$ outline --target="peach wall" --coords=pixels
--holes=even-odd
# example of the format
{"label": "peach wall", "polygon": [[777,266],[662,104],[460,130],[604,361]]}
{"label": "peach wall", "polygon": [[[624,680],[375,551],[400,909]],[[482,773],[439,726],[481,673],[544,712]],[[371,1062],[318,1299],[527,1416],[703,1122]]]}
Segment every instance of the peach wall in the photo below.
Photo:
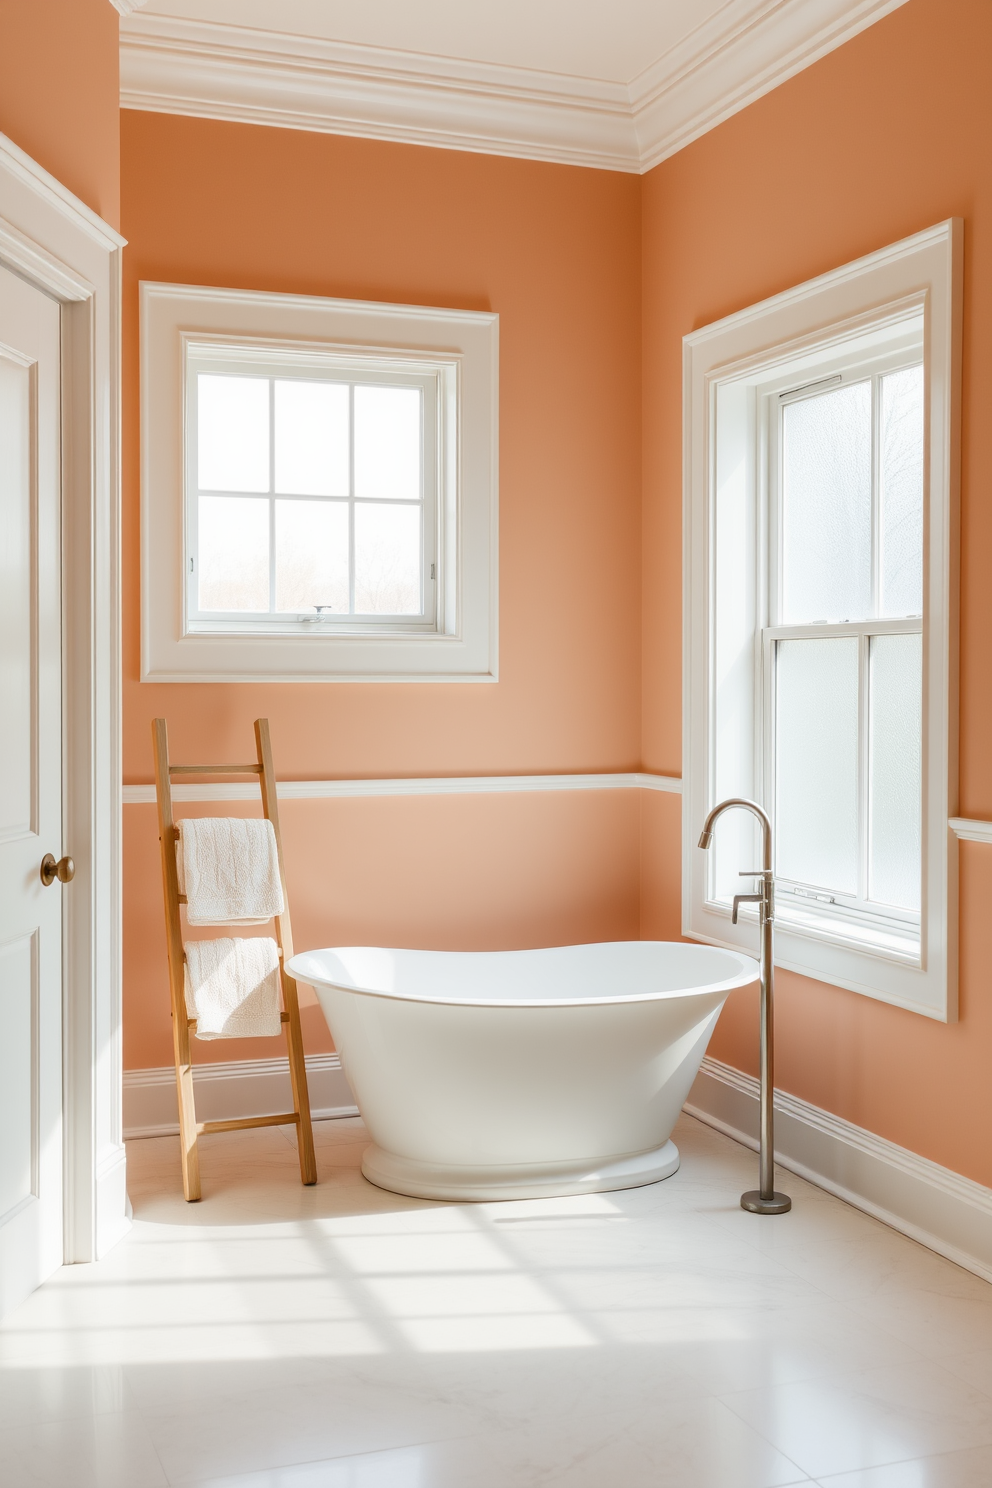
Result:
{"label": "peach wall", "polygon": [[0,130],[114,227],[119,222],[119,108],[118,13],[109,0],[0,0]]}
{"label": "peach wall", "polygon": [[[385,143],[125,111],[122,117],[122,229],[125,234],[125,780],[152,780],[149,719],[167,716],[176,758],[217,759],[244,751],[255,716],[271,716],[277,768],[287,778],[631,770],[639,761],[640,299],[640,182],[625,175]],[[500,680],[498,684],[155,685],[138,682],[138,486],[137,285],[141,278],[495,310],[500,314]],[[359,939],[382,943],[492,946],[637,935],[637,796],[599,794],[341,802],[291,807],[291,876],[306,865],[294,909],[300,946]],[[171,1057],[160,894],[151,810],[126,810],[125,1062],[128,1067],[167,1063]],[[239,1048],[225,1042],[198,1050],[202,1058],[236,1057]]]}
{"label": "peach wall", "polygon": [[[987,412],[992,400],[992,11],[986,0],[912,0],[903,7],[652,171],[643,182],[644,508],[643,549],[643,768],[678,773],[680,756],[681,337],[706,323],[955,214],[966,224],[961,603],[961,815],[992,816],[992,645],[992,593],[987,578],[992,558],[991,454]],[[961,845],[961,1018],[948,1027],[788,973],[780,975],[778,1083],[784,1088],[986,1184],[992,1183],[992,1079],[992,1019],[985,920],[992,897],[992,855],[986,846]],[[740,1068],[756,1070],[754,998],[743,996],[722,1017],[710,1052]]]}
{"label": "peach wall", "polygon": [[[285,803],[280,811],[295,939],[299,949],[328,944],[396,944],[418,948],[512,949],[575,941],[638,938],[638,792],[374,798]],[[125,854],[131,881],[150,884],[152,892],[129,892],[126,920],[125,1064],[129,1068],[163,1065],[171,1060],[171,1034],[154,807],[142,806],[125,810]],[[284,1039],[198,1043],[194,1056],[198,1060],[274,1057],[285,1051]],[[305,1044],[313,1052],[333,1048],[319,1008],[303,1009]],[[199,808],[183,807],[183,815],[197,815]]]}
{"label": "peach wall", "polygon": [[[166,712],[178,754],[216,756],[242,746],[257,713],[271,715],[280,772],[292,776],[520,772],[642,768],[677,774],[681,763],[681,337],[689,330],[953,214],[966,219],[963,474],[961,813],[992,816],[990,726],[992,508],[984,498],[992,454],[978,432],[992,392],[992,12],[985,0],[909,0],[908,4],[643,178],[301,133],[140,114],[123,115],[123,229],[128,236],[125,345],[126,779],[150,780],[148,718]],[[137,681],[137,280],[142,277],[494,309],[501,313],[501,680],[498,686],[144,686]],[[355,940],[491,947],[630,935],[673,937],[679,932],[679,798],[619,795],[376,799],[287,805],[286,829],[299,944]],[[992,1155],[982,1137],[992,1117],[992,1016],[982,940],[992,887],[992,853],[978,844],[961,845],[961,1022],[948,1027],[797,976],[779,976],[779,1082],[787,1089],[974,1178],[992,1184]],[[127,1066],[163,1064],[171,1057],[152,812],[127,808]],[[757,1047],[754,996],[730,1004],[712,1045],[715,1055],[753,1072]],[[203,1046],[205,1059],[268,1053],[255,1043]],[[326,1047],[326,1032],[309,1013],[308,1047]]]}

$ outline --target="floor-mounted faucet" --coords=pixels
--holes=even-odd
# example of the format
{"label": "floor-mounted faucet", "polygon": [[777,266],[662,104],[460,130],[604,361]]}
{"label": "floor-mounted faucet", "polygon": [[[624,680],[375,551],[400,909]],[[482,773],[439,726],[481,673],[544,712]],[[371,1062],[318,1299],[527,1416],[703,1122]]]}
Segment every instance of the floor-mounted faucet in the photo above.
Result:
{"label": "floor-mounted faucet", "polygon": [[715,806],[707,815],[698,844],[702,850],[711,847],[714,824],[724,811],[737,806],[752,812],[761,823],[763,842],[763,866],[761,870],[741,872],[740,877],[759,879],[760,892],[733,896],[732,923],[737,924],[739,907],[743,901],[759,904],[760,950],[760,1131],[759,1189],[742,1194],[740,1206],[749,1211],[761,1214],[781,1214],[791,1209],[791,1198],[774,1190],[774,1062],[773,931],[774,907],[772,829],[768,815],[758,803],[742,798],[730,798]]}

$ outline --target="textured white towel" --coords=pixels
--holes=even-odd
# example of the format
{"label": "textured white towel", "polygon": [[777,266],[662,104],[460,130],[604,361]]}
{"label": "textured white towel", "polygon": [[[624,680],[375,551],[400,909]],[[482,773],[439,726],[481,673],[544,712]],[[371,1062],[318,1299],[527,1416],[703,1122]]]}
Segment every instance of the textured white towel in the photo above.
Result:
{"label": "textured white towel", "polygon": [[279,999],[280,985],[278,948],[275,941],[268,937],[190,941],[186,945],[185,994],[188,1017],[197,1019],[196,1037],[206,1039],[278,1035],[281,1030]]}
{"label": "textured white towel", "polygon": [[262,924],[284,910],[274,829],[267,819],[229,819],[208,817],[178,821],[179,838],[177,860],[180,893],[187,894],[187,918],[189,925]]}

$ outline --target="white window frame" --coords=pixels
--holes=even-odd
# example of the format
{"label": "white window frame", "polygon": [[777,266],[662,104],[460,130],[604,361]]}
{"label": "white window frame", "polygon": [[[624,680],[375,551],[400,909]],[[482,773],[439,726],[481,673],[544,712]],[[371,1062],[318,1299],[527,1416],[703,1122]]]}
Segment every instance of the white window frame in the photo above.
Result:
{"label": "white window frame", "polygon": [[[189,633],[228,634],[309,634],[313,626],[329,633],[372,634],[444,633],[444,588],[436,576],[444,573],[444,537],[455,521],[454,503],[441,454],[447,445],[446,412],[457,404],[457,362],[389,357],[321,351],[284,343],[194,338],[183,332],[184,354],[186,442],[185,516],[186,562],[185,628]],[[326,615],[308,611],[285,614],[200,611],[198,603],[199,576],[192,560],[198,552],[198,412],[197,377],[200,373],[281,379],[322,380],[364,385],[416,387],[423,397],[422,506],[424,528],[420,564],[424,611],[422,615]],[[270,505],[284,494],[275,490],[274,474],[275,448],[270,434],[270,493],[249,493]],[[336,500],[354,508],[356,498],[352,492],[345,497],[291,497],[315,501]],[[275,544],[270,540],[270,592],[274,582]],[[352,585],[354,580],[354,561],[350,562]]]}
{"label": "white window frame", "polygon": [[[498,316],[491,314],[180,285],[141,284],[142,559],[142,681],[493,681],[497,679],[497,476]],[[299,376],[307,367],[416,382],[428,390],[436,479],[431,485],[424,573],[436,572],[432,595],[423,617],[351,617],[328,620],[199,615],[189,587],[192,519],[188,498],[195,413],[190,368],[207,366],[210,358],[238,357],[274,376],[279,363]]]}
{"label": "white window frame", "polygon": [[[822,914],[804,918],[784,905],[776,923],[776,964],[946,1022],[957,1017],[957,855],[948,820],[957,812],[957,596],[962,224],[952,219],[684,337],[684,624],[683,931],[688,937],[733,947],[751,947],[754,922],[732,927],[726,885],[716,890],[713,853],[697,849],[702,820],[716,801],[732,794],[749,796],[773,811],[767,676],[767,574],[770,456],[766,410],[773,391],[824,375],[831,358],[901,355],[922,330],[926,414],[924,515],[922,912],[918,949],[878,937],[852,935],[846,923],[831,930]],[[722,660],[718,674],[718,568],[729,560],[739,573],[730,598],[721,577],[720,626],[734,623],[743,639],[730,670]],[[737,811],[718,825],[743,870],[757,866],[757,845],[749,820]]]}

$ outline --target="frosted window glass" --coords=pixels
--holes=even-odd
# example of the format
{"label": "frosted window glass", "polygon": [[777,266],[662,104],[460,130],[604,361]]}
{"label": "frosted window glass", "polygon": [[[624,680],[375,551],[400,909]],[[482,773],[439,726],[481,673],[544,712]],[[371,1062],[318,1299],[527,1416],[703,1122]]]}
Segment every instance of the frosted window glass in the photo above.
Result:
{"label": "frosted window glass", "polygon": [[919,634],[873,637],[870,646],[869,898],[909,910],[919,910],[921,899],[921,767],[922,715],[922,638]]}
{"label": "frosted window glass", "polygon": [[275,385],[275,490],[280,493],[306,495],[347,496],[349,492],[349,393],[347,385],[296,380],[276,380]]}
{"label": "frosted window glass", "polygon": [[349,528],[348,507],[345,502],[330,502],[279,500],[276,504],[276,590],[275,607],[278,612],[316,612],[314,606],[330,606],[330,614],[349,613]]}
{"label": "frosted window glass", "polygon": [[199,498],[198,508],[199,608],[205,611],[269,611],[269,501],[249,498],[208,496]]}
{"label": "frosted window glass", "polygon": [[355,491],[356,497],[399,500],[419,500],[421,495],[421,392],[419,388],[357,386],[354,392]]}
{"label": "frosted window glass", "polygon": [[198,485],[200,490],[258,492],[269,492],[269,379],[199,374],[197,387]]}
{"label": "frosted window glass", "polygon": [[922,365],[887,375],[881,379],[881,416],[880,485],[881,509],[880,614],[889,617],[923,614],[923,468],[924,446],[924,382]]}
{"label": "frosted window glass", "polygon": [[776,685],[777,697],[776,742],[777,775],[776,814],[779,876],[852,895],[858,891],[858,639],[840,638],[780,641],[777,645]]}
{"label": "frosted window glass", "polygon": [[871,615],[871,383],[864,381],[785,406],[783,422],[783,622],[787,624],[862,619]]}
{"label": "frosted window glass", "polygon": [[420,507],[414,506],[355,504],[355,610],[360,614],[418,614],[422,612],[421,593],[421,540]]}

